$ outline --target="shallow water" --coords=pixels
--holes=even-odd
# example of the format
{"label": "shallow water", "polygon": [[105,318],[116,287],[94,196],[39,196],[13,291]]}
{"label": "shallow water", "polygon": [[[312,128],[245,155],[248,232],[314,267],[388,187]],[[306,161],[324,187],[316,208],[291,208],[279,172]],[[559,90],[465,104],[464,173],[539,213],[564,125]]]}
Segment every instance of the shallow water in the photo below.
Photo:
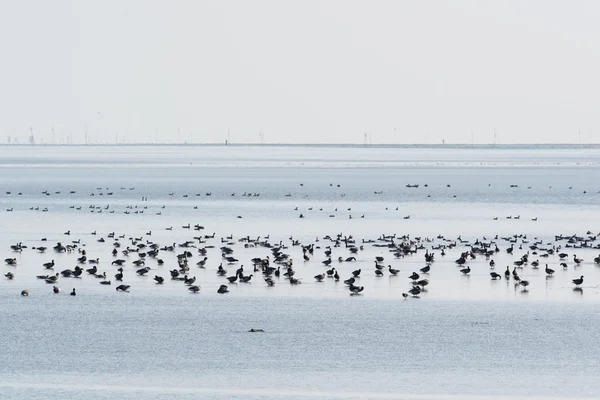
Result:
{"label": "shallow water", "polygon": [[[364,295],[351,297],[343,282],[314,282],[313,276],[324,271],[326,235],[352,235],[357,243],[396,233],[433,238],[428,245],[443,243],[437,236],[472,241],[499,235],[495,270],[500,273],[528,250],[538,236],[547,248],[557,234],[585,234],[600,227],[600,151],[593,149],[345,149],[293,147],[4,147],[0,147],[0,245],[6,257],[17,257],[18,267],[1,265],[2,273],[15,272],[15,280],[0,279],[3,360],[0,364],[0,398],[238,398],[267,399],[292,398],[444,398],[600,397],[600,386],[595,381],[600,350],[593,333],[599,329],[600,269],[593,261],[600,251],[592,248],[569,249],[568,268],[562,269],[558,255],[540,259],[541,268],[525,267],[518,273],[531,284],[525,292],[511,280],[490,281],[488,260],[481,256],[468,262],[473,272],[465,277],[453,261],[468,247],[460,244],[443,258],[437,250],[427,291],[417,299],[401,297],[411,286],[407,275],[425,266],[423,252],[397,260],[387,249],[365,244],[354,262],[337,263],[337,256],[350,256],[346,248],[332,248],[333,265],[344,279],[360,267]],[[120,241],[126,248],[130,236],[167,245],[214,233],[205,270],[193,265],[202,258],[194,251],[190,273],[203,288],[193,296],[182,282],[153,283],[153,275],[168,277],[178,252],[162,252],[164,267],[150,259],[150,276],[137,276],[130,256],[124,268],[124,282],[131,286],[131,293],[118,293],[87,273],[82,279],[59,279],[62,293],[54,296],[50,286],[34,276],[49,273],[40,266],[54,258],[57,272],[74,266],[80,254],[39,253],[30,248],[77,240],[111,280],[117,267],[111,266],[112,240],[96,241],[113,231],[126,237]],[[228,295],[217,295],[221,239],[230,236],[239,264],[227,266],[231,276],[240,263],[251,274],[251,258],[270,255],[268,248],[245,248],[236,240],[248,236],[290,245],[290,237],[319,247],[310,261],[304,263],[299,245],[287,248],[302,284],[293,287],[283,279],[269,289],[257,275],[250,284],[232,284]],[[374,256],[384,256],[385,264],[401,270],[398,276],[374,277]],[[509,255],[502,237],[523,233],[529,241]],[[30,247],[21,253],[10,252],[9,245],[20,241]],[[571,279],[586,276],[582,289],[575,291]],[[181,228],[187,223],[204,225],[203,232]],[[545,263],[557,271],[551,279],[543,272]],[[574,254],[585,260],[578,267],[571,261]],[[263,328],[266,333],[247,333],[251,327]],[[32,290],[29,298],[18,295],[23,288]],[[79,296],[66,295],[75,286]]]}

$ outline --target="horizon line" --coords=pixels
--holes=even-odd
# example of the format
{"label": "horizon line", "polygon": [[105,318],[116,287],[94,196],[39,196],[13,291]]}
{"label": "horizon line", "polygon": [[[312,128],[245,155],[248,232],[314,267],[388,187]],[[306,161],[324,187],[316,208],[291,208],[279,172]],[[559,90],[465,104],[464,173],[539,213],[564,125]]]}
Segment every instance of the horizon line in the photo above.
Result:
{"label": "horizon line", "polygon": [[592,148],[600,148],[600,143],[513,143],[497,144],[489,143],[485,144],[481,143],[441,143],[443,144],[417,143],[413,144],[385,143],[361,144],[357,143],[226,143],[150,143],[139,142],[137,143],[32,143],[0,143],[0,147],[104,147],[124,147],[145,146],[158,147],[162,146],[167,147],[174,147],[178,146],[187,147],[328,147],[332,148],[336,147],[355,148],[462,148],[466,149],[471,148],[501,149],[512,148],[530,148],[534,147],[543,148],[579,148],[583,149]]}

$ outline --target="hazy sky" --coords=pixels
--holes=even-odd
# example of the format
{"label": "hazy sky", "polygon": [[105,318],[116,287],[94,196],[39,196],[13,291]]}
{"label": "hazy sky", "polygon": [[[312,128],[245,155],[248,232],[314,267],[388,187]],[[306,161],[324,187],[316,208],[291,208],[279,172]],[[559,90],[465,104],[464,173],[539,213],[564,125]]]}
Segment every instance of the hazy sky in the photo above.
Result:
{"label": "hazy sky", "polygon": [[268,143],[338,142],[362,143],[366,131],[373,143],[472,143],[492,143],[495,129],[498,143],[600,142],[600,1],[554,1],[550,0],[446,1],[403,0],[389,1],[303,1],[100,0],[96,1],[0,0],[0,130],[0,144],[11,134],[24,143],[32,126],[37,142],[58,142],[72,136],[74,142],[84,142],[86,126],[90,142],[139,142],[222,142],[229,132],[231,142],[260,142],[260,132]]}

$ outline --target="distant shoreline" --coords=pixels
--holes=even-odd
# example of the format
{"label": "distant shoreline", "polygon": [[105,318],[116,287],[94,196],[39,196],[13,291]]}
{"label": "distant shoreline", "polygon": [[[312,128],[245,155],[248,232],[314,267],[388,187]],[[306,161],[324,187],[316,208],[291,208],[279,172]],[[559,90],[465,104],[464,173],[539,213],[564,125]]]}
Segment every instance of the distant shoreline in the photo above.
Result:
{"label": "distant shoreline", "polygon": [[225,144],[221,143],[153,143],[83,144],[45,144],[0,144],[0,147],[108,147],[269,147],[273,148],[282,147],[327,148],[369,148],[412,149],[472,149],[476,150],[489,149],[512,149],[516,150],[551,149],[563,149],[567,150],[582,149],[600,149],[600,143],[586,144],[478,144],[371,144],[367,145],[361,144],[340,144],[336,143],[324,144],[309,143],[305,144],[271,143],[266,144],[248,143]]}

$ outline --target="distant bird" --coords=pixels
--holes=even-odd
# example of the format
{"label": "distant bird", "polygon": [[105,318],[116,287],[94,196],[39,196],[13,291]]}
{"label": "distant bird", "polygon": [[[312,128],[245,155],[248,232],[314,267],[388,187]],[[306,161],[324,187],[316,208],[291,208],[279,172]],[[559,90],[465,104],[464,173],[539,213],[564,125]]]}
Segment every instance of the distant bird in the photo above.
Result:
{"label": "distant bird", "polygon": [[155,274],[154,280],[155,280],[157,284],[163,284],[164,280],[164,278],[160,276],[156,275]]}
{"label": "distant bird", "polygon": [[193,293],[198,293],[200,290],[200,286],[196,285],[192,286],[191,286],[187,289],[189,290]]}
{"label": "distant bird", "polygon": [[388,269],[391,275],[395,276],[401,271],[398,269],[394,269],[390,267],[392,266],[388,265]]}
{"label": "distant bird", "polygon": [[465,275],[468,275],[471,271],[470,267],[468,265],[467,268],[462,269],[459,271]]}
{"label": "distant bird", "polygon": [[409,276],[409,280],[410,279],[414,281],[418,280],[420,277],[420,275],[415,272],[414,272]]}
{"label": "distant bird", "polygon": [[552,276],[553,275],[555,271],[554,270],[549,268],[548,265],[549,264],[546,264],[545,269],[545,271],[548,276]]}
{"label": "distant bird", "polygon": [[74,287],[72,291],[70,294],[72,296],[76,296],[76,290]]}
{"label": "distant bird", "polygon": [[495,272],[491,272],[490,275],[493,280],[500,279],[501,279],[501,275]]}
{"label": "distant bird", "polygon": [[14,278],[14,274],[11,272],[9,272],[5,274],[5,276],[7,279],[12,280]]}
{"label": "distant bird", "polygon": [[430,272],[431,267],[430,265],[426,265],[426,266],[420,269],[420,273],[421,272],[425,274]]}
{"label": "distant bird", "polygon": [[317,282],[322,282],[325,278],[325,274],[319,274],[313,277],[315,278]]}
{"label": "distant bird", "polygon": [[521,280],[519,283],[520,285],[524,287],[523,291],[524,290],[527,290],[527,288],[529,285],[529,281],[525,280]]}
{"label": "distant bird", "polygon": [[364,290],[364,286],[356,286],[352,285],[349,288],[352,296],[353,295],[357,295],[363,291]]}
{"label": "distant bird", "polygon": [[429,281],[427,279],[423,279],[416,282],[418,286],[421,286],[423,292],[425,285],[426,287],[429,283]]}
{"label": "distant bird", "polygon": [[228,293],[229,291],[227,285],[222,285],[218,288],[217,293],[222,294]]}
{"label": "distant bird", "polygon": [[580,264],[585,260],[576,257],[576,254],[575,256],[574,254],[573,259],[576,264]]}
{"label": "distant bird", "polygon": [[125,292],[129,292],[130,285],[125,285],[123,284],[116,287],[116,291]]}
{"label": "distant bird", "polygon": [[22,290],[21,295],[22,296],[29,296],[30,292],[29,290]]}
{"label": "distant bird", "polygon": [[576,279],[572,280],[573,284],[575,284],[577,286],[581,285],[583,282],[583,280],[584,276],[582,276],[578,279]]}
{"label": "distant bird", "polygon": [[56,286],[53,286],[53,292],[56,294],[60,293],[60,288]]}

